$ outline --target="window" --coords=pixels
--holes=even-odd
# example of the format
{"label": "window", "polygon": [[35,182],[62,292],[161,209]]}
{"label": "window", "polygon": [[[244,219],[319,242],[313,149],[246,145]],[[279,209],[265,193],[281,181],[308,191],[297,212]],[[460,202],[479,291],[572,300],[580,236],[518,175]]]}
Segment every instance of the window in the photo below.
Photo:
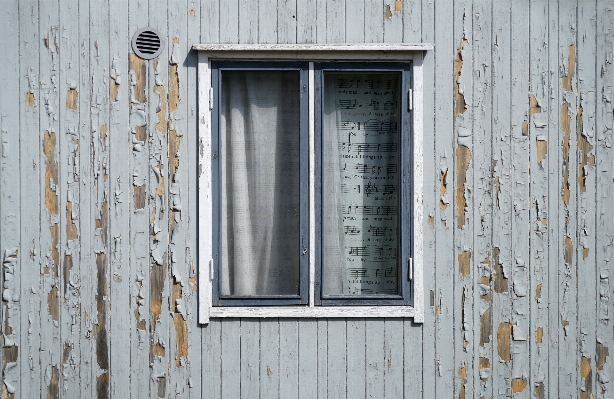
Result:
{"label": "window", "polygon": [[371,46],[361,50],[351,46],[337,46],[343,56],[325,46],[311,46],[299,52],[295,46],[221,46],[205,46],[199,57],[200,124],[199,231],[200,321],[206,323],[210,317],[367,317],[390,316],[423,318],[422,270],[421,143],[421,53],[402,44],[386,55]]}

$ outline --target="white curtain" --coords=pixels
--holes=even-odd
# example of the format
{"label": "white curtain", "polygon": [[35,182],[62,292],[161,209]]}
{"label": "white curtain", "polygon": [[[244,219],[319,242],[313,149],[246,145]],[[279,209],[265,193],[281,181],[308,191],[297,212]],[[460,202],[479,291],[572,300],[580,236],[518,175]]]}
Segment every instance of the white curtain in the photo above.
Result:
{"label": "white curtain", "polygon": [[297,71],[233,71],[223,70],[222,75],[222,98],[220,124],[221,138],[222,240],[222,295],[290,295],[299,293],[299,262],[300,252],[299,207],[300,202],[299,185],[299,75]]}

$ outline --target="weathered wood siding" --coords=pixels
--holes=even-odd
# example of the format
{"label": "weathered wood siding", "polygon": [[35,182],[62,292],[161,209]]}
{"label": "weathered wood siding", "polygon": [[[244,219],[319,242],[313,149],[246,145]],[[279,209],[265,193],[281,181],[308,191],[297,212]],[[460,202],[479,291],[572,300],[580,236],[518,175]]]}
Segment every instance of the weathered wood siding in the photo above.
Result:
{"label": "weathered wood siding", "polygon": [[[611,270],[614,233],[613,68],[614,1],[364,0],[244,0],[58,1],[6,0],[1,3],[3,31],[0,41],[0,242],[2,258],[1,398],[222,398],[470,398],[610,398],[614,397],[612,301]],[[197,324],[197,54],[189,48],[196,43],[360,43],[431,42],[436,49],[425,54],[424,138],[426,323],[419,325],[405,319],[239,319],[213,320],[206,328]],[[166,39],[165,51],[154,61],[144,61],[131,53],[131,34],[144,25],[156,27]]]}

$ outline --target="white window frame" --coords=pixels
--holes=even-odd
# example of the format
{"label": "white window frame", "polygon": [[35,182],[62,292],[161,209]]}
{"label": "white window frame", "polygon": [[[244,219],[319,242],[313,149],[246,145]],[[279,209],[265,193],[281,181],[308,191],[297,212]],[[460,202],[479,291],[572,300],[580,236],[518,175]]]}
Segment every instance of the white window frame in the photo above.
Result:
{"label": "white window frame", "polygon": [[[238,317],[283,318],[388,317],[411,317],[416,324],[424,322],[423,235],[424,210],[423,205],[423,59],[425,51],[434,50],[430,44],[334,44],[330,45],[292,44],[263,45],[259,44],[197,44],[192,47],[198,51],[199,136],[198,209],[199,215],[198,226],[198,259],[199,323],[207,324],[211,318]],[[384,305],[354,306],[315,306],[314,285],[316,269],[314,252],[309,250],[309,305],[277,306],[240,306],[212,307],[212,286],[215,281],[213,259],[213,238],[212,223],[213,213],[211,131],[213,100],[211,80],[211,60],[309,61],[309,247],[315,248],[315,154],[314,147],[315,139],[314,62],[327,61],[355,61],[367,63],[382,62],[412,62],[413,91],[411,95],[413,124],[413,188],[413,214],[414,234],[412,264],[410,268],[413,287],[413,306],[388,306]]]}

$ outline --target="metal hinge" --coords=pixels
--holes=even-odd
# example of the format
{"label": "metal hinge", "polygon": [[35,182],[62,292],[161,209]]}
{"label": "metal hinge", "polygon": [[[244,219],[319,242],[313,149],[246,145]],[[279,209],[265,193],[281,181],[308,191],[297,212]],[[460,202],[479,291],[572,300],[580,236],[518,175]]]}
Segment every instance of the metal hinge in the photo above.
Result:
{"label": "metal hinge", "polygon": [[412,281],[413,279],[413,258],[410,257],[408,260],[408,281]]}
{"label": "metal hinge", "polygon": [[213,108],[213,87],[209,88],[209,109],[212,110]]}
{"label": "metal hinge", "polygon": [[210,271],[210,281],[213,281],[214,277],[214,263],[213,259],[210,259],[209,263]]}
{"label": "metal hinge", "polygon": [[413,109],[413,91],[414,90],[410,89],[408,91],[408,111],[412,111]]}

